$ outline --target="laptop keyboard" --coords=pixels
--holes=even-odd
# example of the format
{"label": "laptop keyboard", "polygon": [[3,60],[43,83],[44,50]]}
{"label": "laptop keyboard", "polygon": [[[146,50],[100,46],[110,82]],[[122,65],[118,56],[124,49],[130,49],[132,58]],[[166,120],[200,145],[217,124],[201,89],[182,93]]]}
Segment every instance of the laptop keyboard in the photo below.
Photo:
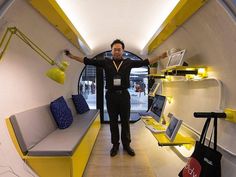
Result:
{"label": "laptop keyboard", "polygon": [[149,121],[153,119],[152,118],[151,116],[142,116],[143,119],[142,119],[145,124],[145,127],[151,131],[153,133],[164,133],[166,131],[167,127],[167,126],[154,121]]}
{"label": "laptop keyboard", "polygon": [[150,130],[151,132],[156,133],[164,133],[165,131],[165,129],[161,129],[163,130],[159,129],[155,128],[157,127],[153,127],[153,125],[146,125],[146,128]]}
{"label": "laptop keyboard", "polygon": [[159,124],[155,124],[155,126],[154,127],[159,130],[166,130],[167,126]]}

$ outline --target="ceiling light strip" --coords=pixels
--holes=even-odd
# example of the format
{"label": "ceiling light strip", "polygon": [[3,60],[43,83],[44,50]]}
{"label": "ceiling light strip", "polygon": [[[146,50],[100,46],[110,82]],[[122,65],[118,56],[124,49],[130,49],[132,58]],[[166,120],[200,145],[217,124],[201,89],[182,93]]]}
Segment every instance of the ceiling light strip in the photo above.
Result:
{"label": "ceiling light strip", "polygon": [[87,48],[90,49],[88,45],[84,39],[82,37],[60,7],[55,0],[28,0],[29,3],[37,10],[38,10],[41,15],[42,15],[53,25],[62,33],[63,33],[66,38],[75,46],[80,49],[80,46],[78,42],[78,39],[80,39]]}
{"label": "ceiling light strip", "polygon": [[180,0],[178,4],[176,6],[163,23],[158,30],[155,35],[156,36],[153,40],[148,46],[148,53],[150,53],[155,49],[170,36],[173,32],[198,10],[201,7],[208,1],[206,0]]}

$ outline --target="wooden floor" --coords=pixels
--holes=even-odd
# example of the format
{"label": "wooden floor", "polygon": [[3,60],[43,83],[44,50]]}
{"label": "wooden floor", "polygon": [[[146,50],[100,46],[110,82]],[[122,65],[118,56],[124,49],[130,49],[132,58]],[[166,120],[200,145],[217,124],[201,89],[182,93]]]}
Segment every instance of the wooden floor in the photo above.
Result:
{"label": "wooden floor", "polygon": [[108,124],[103,124],[100,131],[96,142],[85,171],[83,177],[156,177],[153,171],[146,153],[147,149],[141,140],[143,135],[143,129],[145,129],[142,122],[138,122],[131,125],[131,130],[132,138],[131,147],[136,151],[136,156],[132,157],[128,155],[125,151],[124,152],[121,144],[119,152],[115,157],[110,157],[110,150],[112,146],[110,142],[110,133]]}

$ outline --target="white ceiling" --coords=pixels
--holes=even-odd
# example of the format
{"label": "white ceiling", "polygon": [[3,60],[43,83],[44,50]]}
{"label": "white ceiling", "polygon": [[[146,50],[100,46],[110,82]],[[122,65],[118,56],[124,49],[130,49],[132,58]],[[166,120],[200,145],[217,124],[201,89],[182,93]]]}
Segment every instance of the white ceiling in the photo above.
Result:
{"label": "white ceiling", "polygon": [[139,55],[143,50],[144,48],[156,34],[161,24],[177,4],[180,0],[56,0],[57,2],[85,40],[94,55],[110,49],[110,45],[114,39],[118,38],[124,41],[126,45],[126,50]]}

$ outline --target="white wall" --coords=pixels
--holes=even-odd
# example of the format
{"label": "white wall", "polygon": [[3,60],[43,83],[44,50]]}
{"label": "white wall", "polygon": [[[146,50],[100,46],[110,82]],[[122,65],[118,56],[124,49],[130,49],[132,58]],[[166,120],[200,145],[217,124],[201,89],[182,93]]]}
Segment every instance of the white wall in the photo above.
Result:
{"label": "white wall", "polygon": [[[70,65],[66,71],[67,79],[64,85],[61,85],[51,80],[45,76],[46,71],[51,67],[48,63],[41,59],[40,56],[15,36],[13,36],[8,49],[0,62],[0,133],[0,157],[0,174],[10,168],[1,166],[11,166],[17,175],[26,177],[28,176],[32,176],[25,168],[10,139],[5,123],[5,118],[12,114],[43,105],[48,104],[59,96],[70,97],[72,93],[77,93],[77,86],[79,75],[82,70],[84,65],[69,59]],[[57,57],[64,48],[71,49],[74,54],[79,54],[78,50],[71,45],[66,38],[51,25],[35,10],[24,0],[16,0],[8,10],[4,17],[0,21],[0,36],[2,36],[7,26],[15,26],[18,28],[47,53],[52,58]],[[3,174],[6,175],[13,176],[10,172]]]}
{"label": "white wall", "polygon": [[[216,0],[209,0],[206,4],[183,25],[167,40],[154,53],[154,55],[164,50],[172,48],[177,48],[188,49],[185,58],[189,65],[204,65],[208,67],[209,73],[209,77],[213,77],[222,81],[223,85],[223,99],[224,100],[223,108],[229,108],[236,109],[236,84],[235,80],[236,70],[235,71],[236,62],[235,58],[236,54],[236,23]],[[216,111],[219,107],[219,83],[215,80],[204,80],[206,81],[192,82],[165,82],[163,88],[164,94],[173,96],[174,100],[172,104],[168,104],[165,112],[168,113],[170,111],[180,118],[186,123],[200,133],[204,120],[194,119],[193,114],[194,111]],[[236,143],[235,139],[236,131],[236,124],[220,119],[218,129],[218,141],[219,145],[236,154]],[[235,156],[225,153],[222,162],[222,177],[232,177],[236,176],[236,172],[235,168],[236,164],[236,160]],[[165,67],[166,61],[162,62],[162,67]]]}

